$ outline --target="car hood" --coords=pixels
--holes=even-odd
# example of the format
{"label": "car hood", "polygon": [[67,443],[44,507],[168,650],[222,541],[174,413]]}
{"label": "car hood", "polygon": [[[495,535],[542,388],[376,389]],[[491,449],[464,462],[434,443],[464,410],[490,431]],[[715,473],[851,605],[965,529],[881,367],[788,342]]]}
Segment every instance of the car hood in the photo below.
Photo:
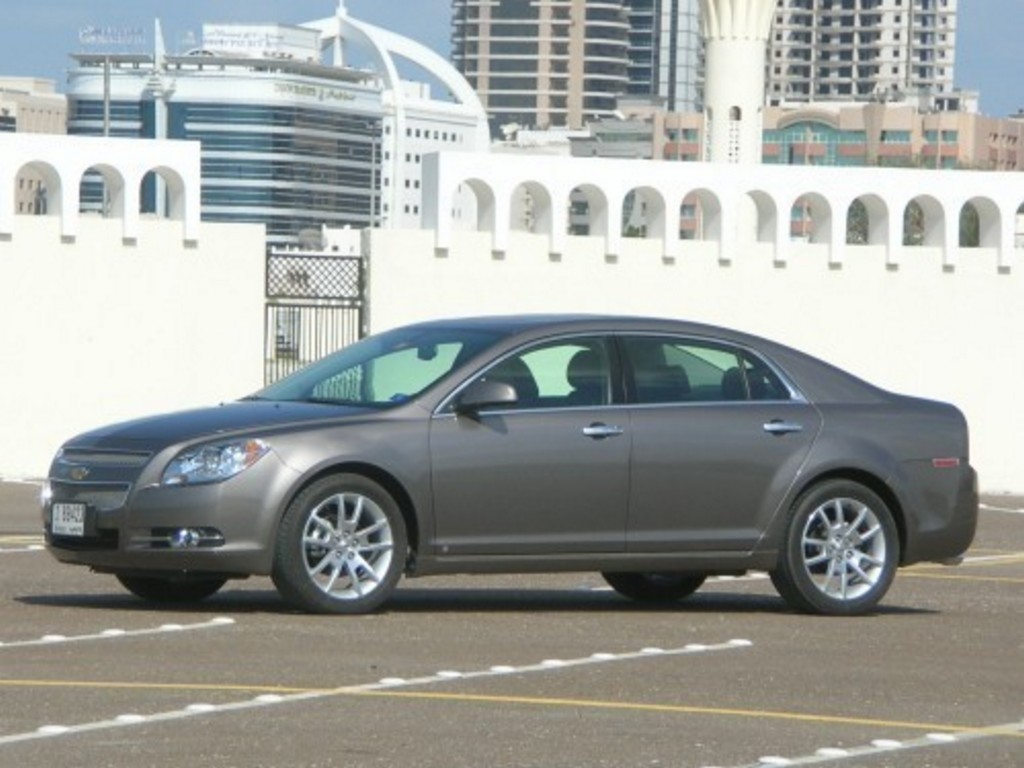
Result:
{"label": "car hood", "polygon": [[67,442],[68,447],[116,450],[139,450],[154,451],[172,444],[225,434],[249,431],[266,431],[318,422],[330,422],[365,414],[371,410],[367,408],[293,402],[251,401],[237,401],[209,407],[147,417],[103,427],[82,434]]}

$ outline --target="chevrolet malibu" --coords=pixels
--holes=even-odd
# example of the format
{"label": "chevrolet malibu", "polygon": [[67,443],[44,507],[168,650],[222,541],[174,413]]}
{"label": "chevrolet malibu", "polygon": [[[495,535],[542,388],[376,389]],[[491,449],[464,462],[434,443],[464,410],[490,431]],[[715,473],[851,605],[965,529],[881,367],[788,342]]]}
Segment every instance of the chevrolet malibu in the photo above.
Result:
{"label": "chevrolet malibu", "polygon": [[306,611],[343,614],[373,611],[388,599],[402,575],[599,571],[616,592],[637,601],[675,601],[694,593],[709,576],[766,569],[782,598],[800,611],[849,616],[870,611],[888,591],[898,567],[924,561],[957,563],[974,537],[978,500],[965,419],[954,406],[887,392],[807,355],[761,338],[721,328],[667,320],[586,316],[516,316],[428,322],[392,330],[360,341],[236,402],[104,427],[67,441],[52,462],[44,494],[43,519],[48,550],[59,560],[113,575],[131,592],[150,601],[200,601],[234,578],[268,574],[285,600]]}

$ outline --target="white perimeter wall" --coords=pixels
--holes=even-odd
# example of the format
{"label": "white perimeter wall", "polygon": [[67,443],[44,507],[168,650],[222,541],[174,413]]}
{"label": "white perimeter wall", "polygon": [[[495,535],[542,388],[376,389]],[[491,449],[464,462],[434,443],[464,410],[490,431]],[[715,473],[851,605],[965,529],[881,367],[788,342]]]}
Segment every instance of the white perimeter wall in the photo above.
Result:
{"label": "white perimeter wall", "polygon": [[792,244],[785,264],[773,261],[773,244],[750,244],[728,262],[718,260],[718,242],[689,242],[685,257],[665,259],[660,241],[623,239],[619,257],[607,258],[604,237],[568,238],[561,257],[550,256],[549,237],[512,231],[504,256],[493,256],[491,232],[453,232],[448,251],[435,251],[434,231],[376,231],[370,232],[370,324],[374,332],[408,322],[442,316],[528,312],[604,312],[675,317],[729,326],[771,337],[824,358],[888,389],[954,402],[966,412],[972,431],[972,461],[979,471],[982,491],[1024,493],[1024,344],[1019,340],[1024,323],[1024,255],[1015,250],[1001,267],[996,249],[966,249],[953,269],[946,265],[942,248],[902,249],[896,266],[883,245],[847,249],[842,264],[831,262],[827,244]]}
{"label": "white perimeter wall", "polygon": [[260,226],[202,223],[195,232],[196,240],[185,243],[182,221],[141,218],[134,243],[124,241],[122,220],[80,216],[75,238],[61,237],[61,218],[14,216],[9,231],[0,235],[0,477],[44,477],[54,452],[64,440],[84,430],[121,420],[235,398],[263,386],[264,227]]}

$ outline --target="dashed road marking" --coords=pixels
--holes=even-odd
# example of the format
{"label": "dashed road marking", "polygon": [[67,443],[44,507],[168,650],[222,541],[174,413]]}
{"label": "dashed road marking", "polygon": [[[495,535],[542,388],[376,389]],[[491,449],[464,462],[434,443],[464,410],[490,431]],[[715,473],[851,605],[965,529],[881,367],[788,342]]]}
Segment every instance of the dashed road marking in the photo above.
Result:
{"label": "dashed road marking", "polygon": [[106,640],[125,637],[132,637],[198,630],[229,626],[235,624],[235,620],[227,617],[219,617],[208,621],[191,624],[165,624],[158,627],[134,630],[127,630],[112,628],[96,633],[68,636],[61,634],[47,634],[37,639],[21,641],[4,642],[0,640],[0,649],[27,647],[31,646],[54,645],[66,643],[96,640]]}
{"label": "dashed road marking", "polygon": [[[182,709],[143,716],[132,713],[128,716],[123,715],[106,720],[76,725],[48,724],[29,732],[0,736],[0,747],[28,741],[129,726],[141,723],[154,723],[178,720],[199,715],[241,711],[271,705],[299,702],[348,695],[394,692],[399,689],[418,686],[495,677],[500,675],[551,672],[580,666],[742,649],[753,645],[749,640],[737,639],[709,645],[693,644],[673,649],[647,648],[627,653],[596,653],[587,657],[572,659],[548,659],[536,664],[515,667],[501,666],[469,671],[443,670],[433,675],[415,678],[385,678],[373,683],[329,689],[300,690],[294,693],[263,693],[251,699],[218,705],[203,703],[195,703]],[[30,687],[37,684],[33,681],[0,680],[0,687]],[[194,688],[198,690],[237,690],[230,687],[174,686],[179,690]],[[60,681],[40,681],[40,685],[53,686],[60,685]],[[131,685],[114,683],[107,686],[113,688]],[[65,684],[70,687],[77,684],[72,681]],[[102,685],[90,682],[89,687]]]}
{"label": "dashed road marking", "polygon": [[955,733],[931,732],[920,738],[906,740],[876,739],[867,745],[857,747],[841,748],[826,747],[818,749],[814,754],[789,758],[782,756],[761,756],[757,762],[734,767],[738,768],[767,768],[771,766],[800,766],[827,763],[832,764],[838,761],[865,757],[885,753],[948,746],[984,739],[999,737],[1024,738],[1024,721],[1001,725],[967,729],[960,729]]}
{"label": "dashed road marking", "polygon": [[13,535],[0,535],[0,554],[8,554],[44,551],[44,540],[42,536],[38,535]]}
{"label": "dashed road marking", "polygon": [[1016,514],[1024,514],[1024,509],[1012,507],[1002,507],[983,503],[979,505],[979,509],[986,511],[998,512]]}

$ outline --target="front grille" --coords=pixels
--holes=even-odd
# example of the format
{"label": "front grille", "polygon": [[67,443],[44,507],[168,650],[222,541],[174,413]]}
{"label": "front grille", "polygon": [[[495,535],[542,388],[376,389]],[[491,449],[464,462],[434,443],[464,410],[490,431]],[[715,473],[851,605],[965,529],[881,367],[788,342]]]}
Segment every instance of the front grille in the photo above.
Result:
{"label": "front grille", "polygon": [[136,468],[144,466],[152,455],[147,452],[108,451],[89,449],[64,448],[61,452],[58,460],[62,462],[93,467],[109,467]]}

